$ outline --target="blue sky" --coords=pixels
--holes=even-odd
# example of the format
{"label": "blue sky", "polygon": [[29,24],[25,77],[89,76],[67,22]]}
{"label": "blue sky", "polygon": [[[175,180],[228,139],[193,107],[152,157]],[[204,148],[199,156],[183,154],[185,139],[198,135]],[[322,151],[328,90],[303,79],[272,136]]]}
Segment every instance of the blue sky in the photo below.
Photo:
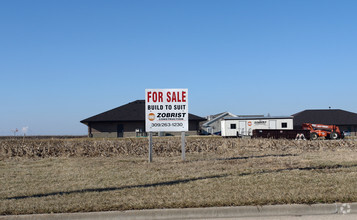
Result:
{"label": "blue sky", "polygon": [[355,90],[357,79],[357,1],[338,0],[237,0],[233,1],[185,0],[130,0],[126,1],[54,0],[1,0],[0,5],[0,92],[1,96],[0,121],[0,135],[12,135],[11,130],[18,128],[22,135],[22,128],[27,128],[28,135],[72,135],[86,134],[88,128],[78,121],[138,99],[144,99],[145,88],[189,88],[189,112],[202,116],[228,111],[237,114],[255,114],[290,115],[305,109],[324,109],[330,107],[357,112]]}

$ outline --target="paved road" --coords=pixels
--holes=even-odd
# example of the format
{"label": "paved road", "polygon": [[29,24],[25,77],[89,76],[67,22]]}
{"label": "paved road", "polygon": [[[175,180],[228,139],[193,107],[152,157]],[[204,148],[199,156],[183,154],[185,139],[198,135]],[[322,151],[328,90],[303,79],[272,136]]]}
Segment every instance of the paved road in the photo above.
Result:
{"label": "paved road", "polygon": [[20,220],[27,219],[32,220],[36,219],[41,220],[45,219],[54,220],[62,220],[66,219],[73,220],[97,220],[95,219],[110,220],[118,219],[125,220],[159,220],[168,219],[172,220],[181,219],[190,219],[197,220],[201,219],[224,220],[234,219],[245,220],[291,220],[353,220],[357,220],[357,203],[352,203],[350,204],[327,204],[305,205],[280,205],[258,206],[224,207],[200,208],[174,209],[163,209],[149,210],[104,212],[82,213],[45,214],[39,215],[0,216],[0,220]]}
{"label": "paved road", "polygon": [[357,214],[352,214],[340,215],[333,214],[329,215],[321,215],[293,216],[273,216],[253,217],[248,217],[228,218],[223,218],[209,219],[212,220],[260,220],[356,220],[357,218]]}
{"label": "paved road", "polygon": [[[357,214],[352,214],[340,215],[332,214],[330,215],[314,215],[292,216],[271,216],[249,217],[245,217],[223,218],[191,218],[191,220],[200,220],[204,219],[215,220],[356,220],[357,218]],[[74,217],[73,215],[72,217],[66,216],[62,218],[53,218],[50,216],[45,217],[47,218],[39,218],[42,219],[49,219],[47,220],[56,219],[81,220],[90,220],[94,219],[99,220],[108,220],[117,219],[121,220],[122,218],[120,216],[116,217],[112,217],[108,218],[104,217],[99,217],[97,216],[93,218],[88,216],[83,218],[78,216]],[[9,216],[7,217],[0,217],[0,219],[12,219],[10,220],[19,219],[39,219],[35,217],[31,218],[28,218],[28,216]],[[177,220],[177,218],[171,219],[173,218],[167,218],[165,219],[172,220]],[[163,219],[165,218],[161,218],[159,219]]]}

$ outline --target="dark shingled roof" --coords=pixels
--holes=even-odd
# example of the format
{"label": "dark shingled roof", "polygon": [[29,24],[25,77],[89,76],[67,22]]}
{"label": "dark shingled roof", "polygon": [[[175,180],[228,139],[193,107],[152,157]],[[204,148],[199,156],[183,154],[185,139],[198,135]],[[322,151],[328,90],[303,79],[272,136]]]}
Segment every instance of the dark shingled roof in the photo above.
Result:
{"label": "dark shingled roof", "polygon": [[[145,100],[137,100],[127,104],[99,114],[88,118],[81,121],[81,123],[98,122],[103,122],[124,121],[145,121]],[[189,120],[198,121],[203,121],[207,119],[191,114],[189,114]]]}
{"label": "dark shingled roof", "polygon": [[322,109],[318,110],[307,110],[294,114],[294,126],[300,126],[304,123],[314,123],[332,125],[357,125],[357,114],[355,113],[350,112],[338,109],[326,109],[320,110]]}

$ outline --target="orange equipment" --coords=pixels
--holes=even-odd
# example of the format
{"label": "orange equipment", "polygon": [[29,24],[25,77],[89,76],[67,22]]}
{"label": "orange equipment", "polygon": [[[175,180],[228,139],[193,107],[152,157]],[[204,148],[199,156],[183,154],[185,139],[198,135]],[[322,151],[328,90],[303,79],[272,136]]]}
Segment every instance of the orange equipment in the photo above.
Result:
{"label": "orange equipment", "polygon": [[338,126],[334,125],[313,124],[309,123],[303,123],[302,125],[302,129],[306,130],[310,130],[310,138],[311,140],[315,140],[319,137],[324,137],[327,139],[332,139],[334,140],[340,138],[344,138],[344,136],[342,132],[340,130]]}

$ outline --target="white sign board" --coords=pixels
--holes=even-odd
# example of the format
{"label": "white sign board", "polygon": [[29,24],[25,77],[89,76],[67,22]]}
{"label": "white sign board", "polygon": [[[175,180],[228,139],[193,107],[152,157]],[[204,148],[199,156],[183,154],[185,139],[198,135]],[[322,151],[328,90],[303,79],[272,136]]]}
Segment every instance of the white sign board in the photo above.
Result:
{"label": "white sign board", "polygon": [[188,89],[146,89],[145,92],[145,104],[146,132],[166,132],[173,131],[177,132],[182,131],[188,131]]}

